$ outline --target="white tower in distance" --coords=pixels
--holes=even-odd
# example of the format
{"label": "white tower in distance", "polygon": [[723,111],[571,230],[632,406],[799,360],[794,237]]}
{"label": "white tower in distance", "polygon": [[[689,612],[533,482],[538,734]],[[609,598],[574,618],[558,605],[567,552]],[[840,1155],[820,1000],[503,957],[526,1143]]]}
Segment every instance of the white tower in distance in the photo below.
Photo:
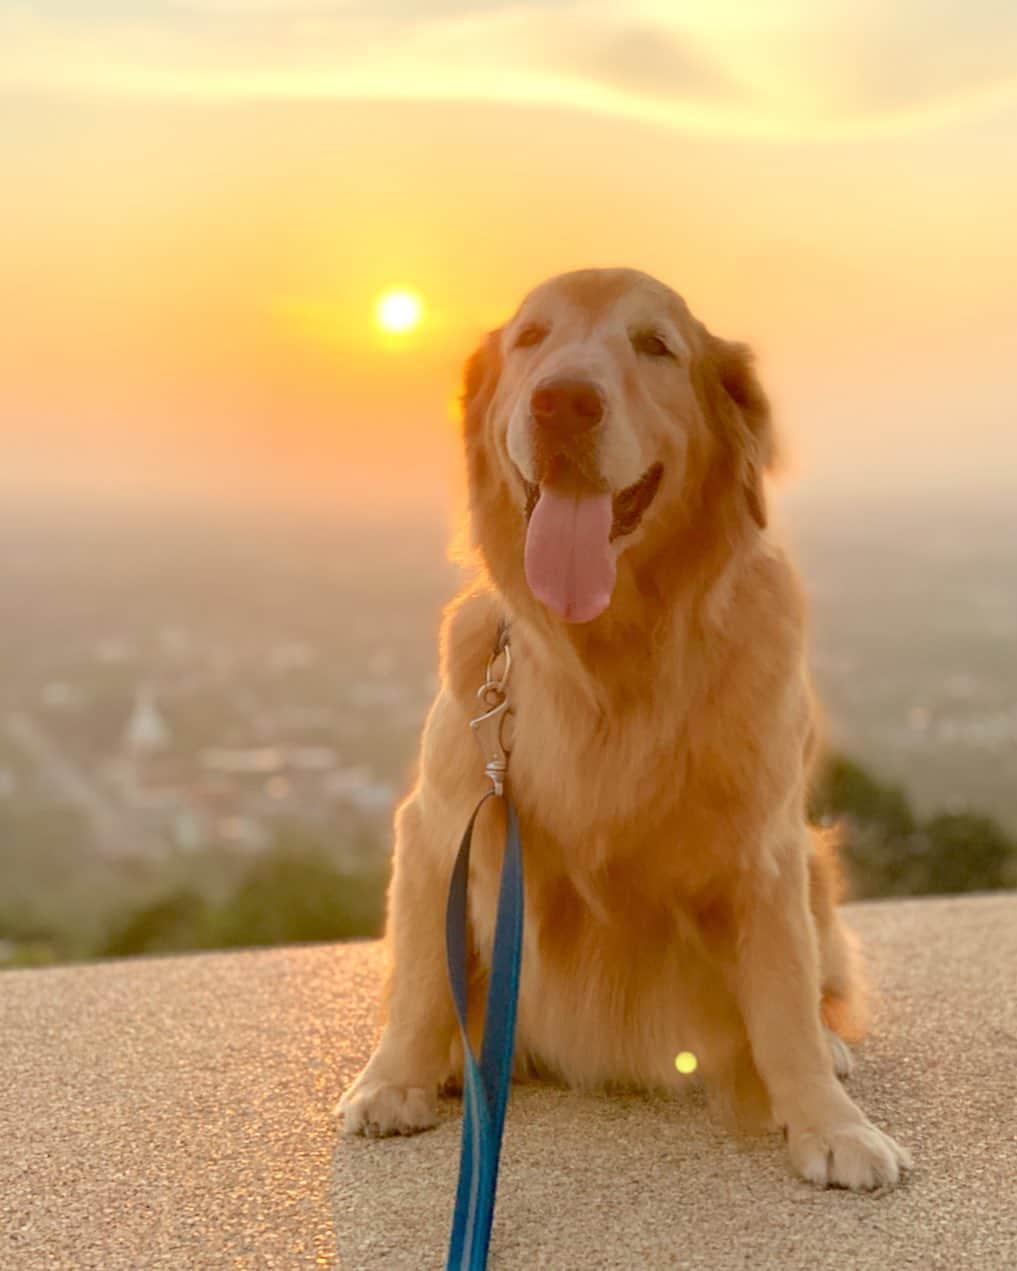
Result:
{"label": "white tower in distance", "polygon": [[133,709],[126,726],[124,736],[124,748],[135,757],[147,756],[167,748],[171,739],[170,730],[156,703],[155,692],[151,685],[140,685],[136,693]]}

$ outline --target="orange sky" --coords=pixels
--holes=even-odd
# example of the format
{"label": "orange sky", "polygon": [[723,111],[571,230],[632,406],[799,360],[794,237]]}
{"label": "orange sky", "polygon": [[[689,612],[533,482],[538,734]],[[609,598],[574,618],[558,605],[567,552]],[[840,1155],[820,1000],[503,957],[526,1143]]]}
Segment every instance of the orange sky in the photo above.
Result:
{"label": "orange sky", "polygon": [[[1000,6],[914,7],[891,19],[877,6],[830,4],[826,22],[795,0],[752,6],[720,1],[695,27],[677,27],[668,6],[636,3],[623,20],[602,4],[340,4],[260,0],[50,0],[0,14],[0,279],[6,301],[0,340],[0,481],[5,487],[297,500],[351,507],[446,503],[456,447],[447,407],[471,344],[545,274],[588,264],[632,264],[664,277],[718,333],[754,342],[804,481],[823,487],[999,484],[1017,470],[1012,380],[1017,351],[1017,20]],[[380,336],[371,316],[379,292],[399,284],[420,292],[427,308],[421,329],[397,340]]]}

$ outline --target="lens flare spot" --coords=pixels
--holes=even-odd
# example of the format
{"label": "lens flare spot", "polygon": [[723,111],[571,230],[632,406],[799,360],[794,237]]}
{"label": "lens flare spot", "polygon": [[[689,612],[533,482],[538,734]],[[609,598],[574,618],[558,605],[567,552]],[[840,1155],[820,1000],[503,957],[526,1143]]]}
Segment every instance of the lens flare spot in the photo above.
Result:
{"label": "lens flare spot", "polygon": [[680,1051],[675,1058],[675,1066],[678,1072],[683,1075],[689,1075],[695,1072],[698,1066],[698,1061],[694,1053],[687,1051]]}
{"label": "lens flare spot", "polygon": [[420,324],[423,314],[423,304],[419,295],[409,290],[398,289],[388,291],[379,296],[375,308],[375,318],[378,325],[382,330],[390,333],[399,334],[411,331]]}

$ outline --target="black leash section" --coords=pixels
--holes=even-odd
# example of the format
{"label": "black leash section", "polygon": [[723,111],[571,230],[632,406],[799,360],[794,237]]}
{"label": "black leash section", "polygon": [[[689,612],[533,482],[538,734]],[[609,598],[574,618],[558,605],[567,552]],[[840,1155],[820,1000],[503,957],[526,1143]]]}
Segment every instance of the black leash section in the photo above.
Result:
{"label": "black leash section", "polygon": [[523,884],[521,847],[515,810],[506,798],[507,828],[480,1063],[471,1048],[467,1033],[467,884],[473,828],[481,807],[495,792],[485,794],[472,815],[461,842],[451,882],[446,921],[446,935],[449,975],[462,1037],[464,1057],[464,1113],[458,1185],[446,1271],[482,1271],[486,1266],[495,1202],[501,1142],[512,1071],[523,926]]}
{"label": "black leash section", "polygon": [[[482,752],[492,787],[479,801],[467,824],[453,869],[446,913],[446,944],[449,978],[462,1039],[464,1058],[463,1123],[459,1176],[446,1271],[485,1271],[495,1204],[501,1144],[512,1070],[523,933],[524,897],[522,853],[515,808],[505,792],[508,753],[502,731],[509,712],[506,685],[511,664],[507,625],[502,622],[479,697],[485,711],[471,723]],[[481,809],[490,797],[503,798],[506,810],[506,834],[480,1062],[471,1049],[467,1029],[469,939],[467,893],[473,829]],[[493,675],[498,660],[503,659],[500,678]]]}

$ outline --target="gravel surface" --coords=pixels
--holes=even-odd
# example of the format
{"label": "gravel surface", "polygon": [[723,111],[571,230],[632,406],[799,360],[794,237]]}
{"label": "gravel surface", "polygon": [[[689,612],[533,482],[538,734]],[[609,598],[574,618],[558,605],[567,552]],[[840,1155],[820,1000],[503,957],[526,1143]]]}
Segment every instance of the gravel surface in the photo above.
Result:
{"label": "gravel surface", "polygon": [[[460,1143],[458,1105],[449,1102],[437,1129],[418,1138],[376,1142],[338,1140],[328,1116],[337,1096],[367,1056],[373,1039],[380,949],[364,944],[147,960],[0,973],[0,1269],[306,1268],[442,1268]],[[779,1135],[735,1142],[710,1120],[697,1089],[673,1098],[580,1096],[552,1088],[518,1087],[509,1106],[491,1268],[860,1268],[1017,1268],[1017,894],[986,897],[854,905],[849,913],[865,944],[878,994],[874,1034],[860,1049],[850,1087],[868,1114],[913,1150],[917,1167],[902,1188],[882,1196],[818,1191],[791,1176]]]}

